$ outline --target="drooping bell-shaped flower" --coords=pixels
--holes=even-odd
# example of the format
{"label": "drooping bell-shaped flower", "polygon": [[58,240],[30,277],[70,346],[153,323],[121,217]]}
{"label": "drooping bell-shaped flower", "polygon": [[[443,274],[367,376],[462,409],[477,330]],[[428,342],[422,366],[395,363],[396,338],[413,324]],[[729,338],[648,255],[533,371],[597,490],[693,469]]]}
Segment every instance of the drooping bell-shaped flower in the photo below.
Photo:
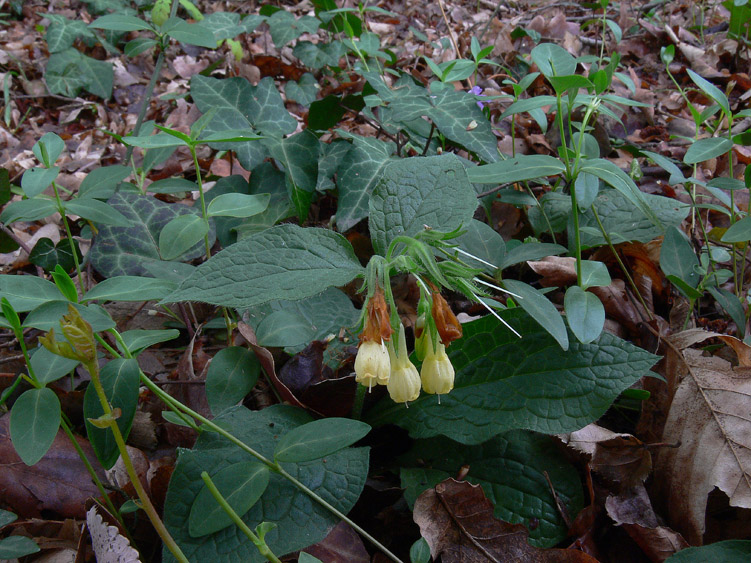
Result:
{"label": "drooping bell-shaped flower", "polygon": [[376,287],[373,296],[368,300],[364,328],[355,363],[356,381],[370,388],[375,384],[387,384],[390,378],[390,358],[384,342],[389,340],[393,331],[390,324],[388,307],[386,303],[383,291],[380,287]]}
{"label": "drooping bell-shaped flower", "polygon": [[416,368],[409,359],[406,344],[406,339],[404,326],[400,324],[398,343],[398,352],[395,348],[393,342],[389,342],[388,349],[391,362],[391,374],[387,386],[390,397],[397,403],[407,403],[415,400],[419,397],[421,384],[419,373]]}
{"label": "drooping bell-shaped flower", "polygon": [[389,354],[384,344],[373,341],[363,341],[360,345],[355,362],[356,381],[361,384],[370,388],[375,384],[385,384],[389,382],[391,369]]}
{"label": "drooping bell-shaped flower", "polygon": [[449,392],[453,389],[454,383],[455,370],[445,351],[445,346],[441,343],[437,343],[435,350],[432,345],[428,342],[426,355],[422,365],[420,375],[422,383],[422,387],[425,392],[431,394],[445,394]]}

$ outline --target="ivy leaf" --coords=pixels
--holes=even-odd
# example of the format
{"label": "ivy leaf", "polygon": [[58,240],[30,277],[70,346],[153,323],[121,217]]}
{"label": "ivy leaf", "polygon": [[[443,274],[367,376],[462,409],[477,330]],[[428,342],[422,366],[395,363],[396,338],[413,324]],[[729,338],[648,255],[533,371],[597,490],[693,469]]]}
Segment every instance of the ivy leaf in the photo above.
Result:
{"label": "ivy leaf", "polygon": [[297,300],[314,295],[332,286],[342,286],[364,271],[349,242],[337,233],[321,228],[304,228],[290,224],[283,224],[246,238],[224,249],[196,269],[164,302],[199,301],[213,304],[245,309],[277,299]]}
{"label": "ivy leaf", "polygon": [[[165,503],[164,520],[166,526],[189,560],[217,563],[233,563],[237,561],[260,563],[266,560],[249,539],[233,527],[199,538],[190,537],[188,524],[190,509],[204,484],[200,474],[203,470],[214,476],[226,467],[256,459],[217,434],[209,432],[201,434],[192,450],[181,450],[170,483]],[[252,528],[264,521],[274,522],[277,526],[266,534],[265,541],[278,557],[322,540],[338,519],[281,476],[271,472],[268,485],[262,496],[241,519]],[[348,448],[327,456],[325,460],[297,463],[282,463],[284,469],[343,513],[350,511],[362,491],[368,471],[368,450],[364,448]],[[235,436],[268,458],[273,457],[274,450],[281,437],[293,429],[312,420],[304,411],[290,406],[275,405],[258,412],[241,407],[226,411],[214,420]],[[163,554],[165,563],[175,560],[166,548]]]}
{"label": "ivy leaf", "polygon": [[112,92],[114,76],[112,65],[107,62],[97,60],[82,54],[76,49],[72,47],[65,50],[51,55],[48,61],[45,73],[45,80],[51,92],[74,98],[82,88],[95,95],[105,99],[109,98]]}
{"label": "ivy leaf", "polygon": [[539,526],[530,529],[530,544],[539,547],[551,547],[564,539],[568,530],[552,495],[545,472],[555,485],[557,494],[570,514],[576,514],[583,506],[582,488],[577,471],[565,458],[551,437],[526,431],[516,430],[503,433],[480,445],[467,446],[441,438],[417,441],[410,451],[399,459],[401,481],[407,503],[412,507],[419,494],[440,482],[459,473],[463,465],[470,466],[466,481],[481,485],[486,495],[494,506],[494,517],[513,524],[528,524],[533,519],[539,522]]}
{"label": "ivy leaf", "polygon": [[422,395],[407,408],[388,399],[383,400],[370,412],[366,421],[375,426],[391,422],[407,429],[414,438],[422,438],[443,435],[465,444],[479,444],[509,429],[528,429],[548,434],[554,434],[578,429],[600,417],[620,393],[644,375],[659,358],[605,332],[591,344],[582,344],[572,338],[568,351],[564,352],[550,335],[521,310],[507,310],[499,314],[523,336],[520,340],[491,315],[464,325],[464,336],[447,350],[456,371],[455,388],[448,394],[441,396],[441,404],[435,395]]}
{"label": "ivy leaf", "polygon": [[[123,275],[142,276],[149,276],[146,264],[162,261],[159,249],[159,236],[164,226],[177,217],[190,214],[200,216],[200,210],[182,205],[167,204],[152,197],[133,193],[118,192],[107,203],[127,218],[131,226],[121,227],[102,225],[95,239],[89,255],[93,266],[106,278]],[[206,250],[203,241],[199,241],[179,258],[188,261],[203,255]],[[215,238],[213,227],[209,234],[211,245]]]}
{"label": "ivy leaf", "polygon": [[370,200],[370,230],[374,248],[380,254],[385,254],[391,241],[399,235],[413,236],[428,227],[437,228],[448,232],[470,222],[477,205],[476,193],[460,160],[451,154],[432,157],[416,157],[397,160],[385,167],[383,174]]}
{"label": "ivy leaf", "polygon": [[[244,78],[217,79],[196,74],[191,79],[190,88],[191,96],[200,110],[205,113],[213,109],[215,113],[204,131],[204,135],[230,130],[256,130],[266,136],[280,138],[295,131],[298,123],[287,111],[272,78],[266,77],[254,87]],[[219,143],[211,145],[219,150],[234,150],[243,168],[250,170],[261,163],[269,155],[266,146],[258,141]]]}
{"label": "ivy leaf", "polygon": [[364,137],[357,135],[352,135],[352,144],[350,149],[343,159],[337,171],[337,184],[339,188],[339,197],[337,206],[336,223],[340,231],[347,231],[368,215],[368,206],[371,195],[376,184],[381,177],[384,168],[391,160],[396,148],[394,143],[382,141],[377,139]]}

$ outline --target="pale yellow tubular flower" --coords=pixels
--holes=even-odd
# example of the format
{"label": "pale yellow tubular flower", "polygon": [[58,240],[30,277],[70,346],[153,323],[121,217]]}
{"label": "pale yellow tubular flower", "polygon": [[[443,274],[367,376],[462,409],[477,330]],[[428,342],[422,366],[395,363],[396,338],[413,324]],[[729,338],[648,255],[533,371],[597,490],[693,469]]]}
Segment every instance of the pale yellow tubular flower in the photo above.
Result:
{"label": "pale yellow tubular flower", "polygon": [[391,368],[389,355],[384,344],[373,341],[364,341],[360,345],[355,361],[356,381],[369,388],[378,383],[385,384],[389,381]]}
{"label": "pale yellow tubular flower", "polygon": [[435,351],[430,344],[427,347],[427,354],[422,366],[420,375],[422,383],[422,387],[425,392],[431,394],[445,394],[451,391],[454,385],[455,370],[447,355],[443,344],[438,343]]}
{"label": "pale yellow tubular flower", "polygon": [[388,351],[391,358],[391,376],[387,385],[387,389],[392,400],[398,403],[407,403],[415,400],[419,397],[421,384],[419,374],[416,368],[410,361],[406,347],[406,339],[403,325],[400,325],[399,342],[399,350],[398,355],[394,349],[393,340],[389,342]]}

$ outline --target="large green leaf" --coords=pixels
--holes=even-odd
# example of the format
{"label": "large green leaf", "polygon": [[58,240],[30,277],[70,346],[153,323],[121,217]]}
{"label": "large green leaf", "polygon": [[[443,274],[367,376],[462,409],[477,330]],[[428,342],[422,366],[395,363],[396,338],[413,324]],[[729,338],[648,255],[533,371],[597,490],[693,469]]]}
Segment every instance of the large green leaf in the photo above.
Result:
{"label": "large green leaf", "polygon": [[45,14],[50,21],[50,25],[46,29],[45,38],[50,53],[57,53],[72,47],[76,39],[81,38],[92,38],[93,34],[82,20],[71,20],[57,14]]}
{"label": "large green leaf", "polygon": [[[433,122],[440,133],[448,139],[475,153],[486,162],[494,162],[498,160],[497,139],[493,133],[490,123],[478,106],[474,95],[448,88],[432,94],[424,89],[412,86],[392,89],[386,96],[393,98],[390,108],[393,112],[392,119],[404,125],[425,115]],[[384,94],[383,89],[379,93]]]}
{"label": "large green leaf", "polygon": [[[189,560],[217,563],[233,563],[237,561],[259,563],[265,560],[246,536],[234,527],[200,538],[190,538],[188,524],[191,506],[204,484],[199,474],[206,470],[211,476],[234,464],[255,459],[215,433],[203,433],[192,450],[181,450],[169,487],[165,503],[165,524]],[[273,522],[277,525],[265,538],[272,551],[278,556],[301,549],[322,539],[338,519],[285,479],[272,473],[266,490],[260,499],[242,518],[251,529],[263,521]],[[368,469],[368,451],[364,448],[347,448],[316,461],[301,463],[282,463],[284,469],[342,512],[347,513],[355,503],[364,485]],[[271,458],[279,439],[292,429],[313,420],[304,411],[288,406],[276,405],[254,413],[242,407],[224,412],[215,421],[245,443]],[[164,561],[175,561],[170,553],[164,549]]]}
{"label": "large green leaf", "polygon": [[267,18],[256,14],[246,15],[241,21],[241,14],[229,12],[214,12],[205,16],[198,24],[212,32],[217,42],[227,39],[231,39],[243,33],[250,33]]}
{"label": "large green leaf", "polygon": [[[525,524],[530,530],[530,544],[540,547],[551,547],[566,537],[568,529],[559,511],[545,475],[547,473],[560,499],[570,514],[577,514],[583,505],[582,487],[577,471],[565,458],[551,437],[525,431],[516,430],[506,432],[480,445],[466,446],[441,438],[419,440],[408,453],[400,458],[402,484],[407,502],[411,507],[420,493],[449,477],[455,476],[465,464],[470,468],[465,480],[482,486],[486,495],[495,507],[494,515],[505,522]],[[534,520],[538,526],[531,525]]]}
{"label": "large green leaf", "polygon": [[[256,130],[266,136],[279,138],[295,131],[298,122],[287,112],[273,80],[269,77],[263,79],[255,87],[243,78],[217,79],[196,74],[191,79],[191,96],[200,110],[205,113],[213,109],[215,113],[203,133],[207,135],[227,130]],[[258,141],[219,143],[212,146],[221,150],[234,150],[243,167],[249,170],[261,163],[268,154],[266,147]]]}
{"label": "large green leaf", "polygon": [[283,224],[246,238],[228,247],[197,268],[165,302],[196,301],[245,309],[277,299],[297,300],[314,295],[332,286],[340,286],[346,284],[363,271],[349,242],[340,235],[329,230],[317,228],[303,228],[290,224]]}
{"label": "large green leaf", "polygon": [[[272,157],[281,162],[286,172],[289,195],[296,207],[299,217],[303,220],[307,215],[312,195],[316,188],[318,177],[318,161],[320,144],[316,136],[308,130],[283,139],[267,139],[266,142]],[[302,206],[299,202],[305,202]]]}
{"label": "large green leaf", "polygon": [[8,299],[10,304],[16,312],[26,312],[32,310],[49,301],[60,300],[64,298],[54,283],[36,276],[12,275],[0,275],[0,295]]}
{"label": "large green leaf", "polygon": [[[342,328],[352,327],[357,321],[359,313],[348,296],[338,289],[331,287],[320,294],[296,301],[275,301],[251,311],[249,321],[254,327],[259,345],[270,347],[284,347],[289,354],[297,353],[313,340],[322,340],[331,334],[338,334]],[[329,344],[334,347],[336,340]]]}
{"label": "large green leaf", "polygon": [[477,220],[473,219],[463,227],[467,231],[455,240],[461,250],[473,255],[477,260],[465,255],[458,255],[461,259],[468,262],[471,266],[482,269],[488,273],[492,274],[500,267],[505,255],[505,242],[501,235],[490,226]]}
{"label": "large green leaf", "polygon": [[[112,408],[120,408],[120,415],[117,419],[117,424],[123,437],[127,439],[135,413],[138,401],[140,370],[136,359],[115,359],[106,364],[102,369],[100,375],[102,387]],[[84,418],[89,440],[99,461],[105,469],[111,468],[117,460],[120,454],[113,434],[110,429],[98,428],[89,420],[99,418],[104,412],[93,384],[89,384],[84,395]]]}
{"label": "large green leaf", "polygon": [[370,200],[370,229],[373,245],[377,252],[384,254],[392,240],[399,235],[415,236],[427,226],[449,232],[470,222],[477,205],[476,193],[460,160],[451,154],[432,157],[416,157],[397,160],[385,167],[383,174]]}
{"label": "large green leaf", "polygon": [[747,560],[751,557],[751,541],[747,540],[725,540],[713,544],[697,547],[689,547],[678,552],[666,559],[666,563],[704,563],[712,561],[717,562],[725,562],[729,563]]}
{"label": "large green leaf", "polygon": [[[602,189],[595,200],[594,205],[606,231],[611,237],[614,243],[626,241],[636,241],[646,243],[663,234],[662,230],[656,226],[628,199],[619,192],[611,189]],[[643,198],[665,228],[672,226],[678,226],[688,214],[689,207],[674,199],[652,194],[642,194]],[[580,215],[581,241],[583,246],[588,247],[604,245],[606,241],[600,232],[596,219],[590,211]]]}
{"label": "large green leaf", "polygon": [[383,400],[369,414],[366,420],[375,426],[387,423],[397,424],[407,429],[413,437],[422,438],[443,435],[466,444],[479,444],[509,429],[527,429],[552,434],[578,429],[600,417],[620,393],[642,377],[656,361],[657,357],[607,333],[602,334],[594,343],[584,345],[572,338],[568,352],[564,352],[550,335],[521,310],[507,310],[499,314],[523,336],[520,340],[491,315],[464,325],[464,336],[447,350],[456,371],[455,388],[438,402],[437,396],[423,394],[407,408],[388,399]]}
{"label": "large green leaf", "polygon": [[337,206],[336,221],[339,230],[344,231],[348,230],[368,215],[368,203],[374,187],[381,177],[383,169],[391,160],[396,147],[394,143],[382,141],[377,139],[353,135],[351,148],[344,157],[337,171],[337,184],[339,188],[339,197]]}
{"label": "large green leaf", "polygon": [[96,60],[81,53],[76,49],[71,47],[60,52],[52,54],[48,60],[45,75],[45,80],[50,91],[70,97],[76,96],[82,87],[89,92],[102,98],[109,98],[112,91],[114,75],[112,65],[108,62]]}
{"label": "large green leaf", "polygon": [[[162,258],[159,252],[159,236],[164,226],[176,217],[189,214],[200,215],[199,209],[177,204],[167,204],[150,196],[120,192],[111,197],[108,203],[130,221],[129,227],[102,226],[96,236],[89,255],[93,266],[106,278],[123,275],[141,276],[149,274],[145,263],[161,262]],[[203,255],[205,251],[204,241],[199,241],[179,259],[188,261]],[[210,242],[212,245],[215,237],[213,227],[210,233]]]}
{"label": "large green leaf", "polygon": [[26,390],[14,403],[10,415],[10,436],[14,447],[19,456],[25,464],[31,466],[37,463],[49,449],[57,433],[61,418],[61,408],[59,400],[53,391],[47,388]]}

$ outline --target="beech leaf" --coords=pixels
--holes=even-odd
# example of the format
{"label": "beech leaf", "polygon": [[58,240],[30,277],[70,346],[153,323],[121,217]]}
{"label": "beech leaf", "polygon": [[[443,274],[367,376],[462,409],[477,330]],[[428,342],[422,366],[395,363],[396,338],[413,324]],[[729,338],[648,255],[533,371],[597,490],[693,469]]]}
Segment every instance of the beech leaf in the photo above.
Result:
{"label": "beech leaf", "polygon": [[[663,433],[662,442],[680,444],[678,448],[666,448],[661,451],[655,469],[655,481],[666,497],[670,522],[692,545],[701,544],[705,527],[705,515],[708,495],[716,487],[727,494],[731,506],[751,509],[751,419],[748,415],[751,398],[751,371],[746,367],[733,368],[729,362],[719,357],[705,356],[701,350],[685,349],[679,373],[668,374],[668,380],[680,381],[675,392]],[[715,333],[693,330],[670,337],[673,344],[688,345],[713,337]]]}

